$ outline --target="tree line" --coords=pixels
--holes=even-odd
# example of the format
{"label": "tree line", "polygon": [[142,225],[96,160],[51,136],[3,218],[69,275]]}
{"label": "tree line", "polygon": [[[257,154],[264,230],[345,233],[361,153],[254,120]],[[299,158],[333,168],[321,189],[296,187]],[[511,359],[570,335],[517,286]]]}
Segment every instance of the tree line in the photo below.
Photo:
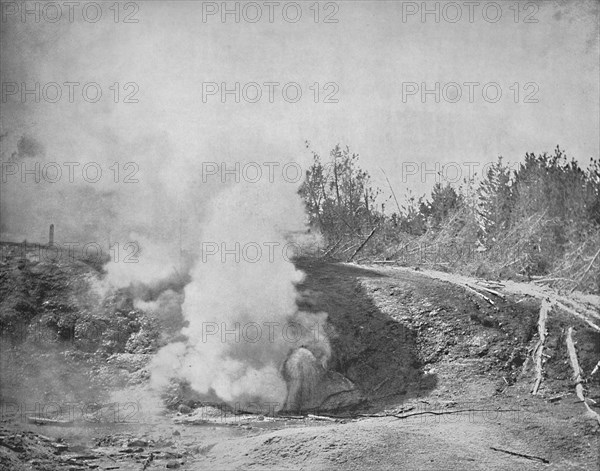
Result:
{"label": "tree line", "polygon": [[374,186],[370,174],[359,167],[359,155],[337,144],[325,159],[312,149],[313,160],[299,191],[304,201],[311,227],[322,236],[322,255],[338,260],[358,260],[402,263],[408,247],[412,245],[447,248],[452,245],[469,245],[477,255],[430,262],[445,270],[456,270],[487,277],[541,279],[555,277],[550,282],[562,288],[600,291],[600,160],[591,158],[587,169],[583,168],[558,146],[550,153],[526,153],[518,167],[512,170],[500,156],[478,180],[463,180],[460,185],[436,183],[429,195],[416,196],[410,193],[399,200],[390,184],[388,199],[383,198],[383,192]]}

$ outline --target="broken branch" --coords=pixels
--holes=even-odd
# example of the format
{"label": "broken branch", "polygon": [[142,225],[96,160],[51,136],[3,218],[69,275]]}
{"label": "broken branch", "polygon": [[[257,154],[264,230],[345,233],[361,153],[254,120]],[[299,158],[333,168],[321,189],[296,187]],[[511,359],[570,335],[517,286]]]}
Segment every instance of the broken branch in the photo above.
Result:
{"label": "broken branch", "polygon": [[357,249],[354,253],[348,260],[348,262],[351,262],[353,259],[367,243],[374,234],[378,227],[379,226],[375,226],[369,235],[364,241]]}

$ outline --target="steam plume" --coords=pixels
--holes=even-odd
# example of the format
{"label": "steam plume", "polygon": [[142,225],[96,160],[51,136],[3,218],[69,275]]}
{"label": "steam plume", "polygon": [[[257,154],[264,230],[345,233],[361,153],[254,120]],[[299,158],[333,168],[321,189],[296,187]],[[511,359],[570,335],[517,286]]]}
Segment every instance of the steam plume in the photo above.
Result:
{"label": "steam plume", "polygon": [[203,246],[213,248],[217,242],[219,252],[213,255],[203,254],[191,271],[192,281],[186,286],[183,313],[189,324],[183,331],[188,341],[169,345],[159,352],[152,364],[152,377],[154,386],[166,386],[170,377],[177,377],[188,381],[193,389],[202,394],[213,393],[228,403],[256,401],[275,403],[278,410],[283,406],[287,389],[279,370],[289,351],[301,345],[320,345],[324,363],[329,355],[329,346],[323,331],[325,316],[299,313],[296,304],[296,285],[304,277],[286,257],[285,248],[288,241],[285,231],[302,229],[303,211],[298,198],[280,198],[290,190],[274,185],[240,184],[212,200],[202,235]]}

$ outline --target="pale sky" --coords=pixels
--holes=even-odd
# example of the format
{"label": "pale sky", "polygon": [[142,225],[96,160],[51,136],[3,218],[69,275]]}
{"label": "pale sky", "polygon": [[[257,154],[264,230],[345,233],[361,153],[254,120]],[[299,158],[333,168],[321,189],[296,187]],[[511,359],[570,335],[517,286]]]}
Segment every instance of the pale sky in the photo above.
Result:
{"label": "pale sky", "polygon": [[[80,11],[75,11],[76,22],[20,22],[17,15],[8,15],[2,26],[2,82],[94,81],[101,85],[104,95],[100,103],[90,104],[76,98],[75,103],[20,103],[11,95],[2,106],[2,130],[25,131],[40,138],[51,152],[73,158],[83,155],[98,157],[141,141],[169,150],[160,173],[192,178],[199,161],[299,161],[305,166],[310,157],[303,144],[308,139],[315,150],[325,154],[337,143],[350,146],[384,191],[387,186],[378,168],[384,169],[399,196],[408,187],[422,193],[433,185],[434,177],[407,176],[401,163],[416,162],[434,170],[435,162],[454,162],[466,172],[469,163],[494,161],[498,155],[515,164],[528,151],[552,151],[558,143],[585,166],[590,158],[600,156],[598,1],[522,2],[517,23],[513,2],[498,2],[503,16],[496,23],[484,20],[484,6],[489,20],[496,14],[493,2],[478,2],[470,23],[467,3],[456,2],[463,14],[459,22],[449,22],[457,12],[440,1],[440,23],[433,16],[405,15],[423,2],[363,1],[321,2],[319,22],[314,22],[313,2],[300,2],[303,16],[295,23],[284,20],[280,6],[275,9],[273,23],[268,20],[268,6],[258,1],[264,15],[255,24],[229,15],[223,24],[219,14],[202,17],[202,1],[137,2],[136,24],[114,22],[108,3],[103,3],[103,18],[94,24],[82,20]],[[234,84],[277,82],[273,104],[264,85],[260,102],[221,102],[219,94],[202,97],[203,83]],[[453,82],[461,85],[462,97],[456,104],[431,97],[423,104],[419,93],[402,97],[408,81],[431,88]],[[138,83],[137,104],[112,103],[110,84]],[[297,82],[303,91],[298,103],[286,103],[280,90],[288,82]],[[482,97],[482,86],[493,81],[503,92],[498,102],[489,103]],[[327,82],[335,82],[337,103],[324,103]],[[156,162],[137,154],[141,169]],[[318,104],[310,87],[317,81],[321,89]],[[465,82],[476,82],[473,104]],[[323,23],[326,13],[333,13],[337,23]],[[524,103],[532,91],[538,103]],[[205,9],[222,4],[205,2]],[[520,93],[515,104],[515,82]],[[446,88],[451,101],[455,91]],[[426,2],[431,10],[438,2]],[[246,17],[256,13],[246,8]],[[121,90],[120,102],[128,91]]]}
{"label": "pale sky", "polygon": [[[454,24],[428,17],[423,24],[418,14],[402,19],[403,2],[351,2],[339,2],[338,24],[315,24],[310,17],[291,25],[276,15],[275,22],[254,24],[211,21],[202,24],[198,14],[192,15],[188,2],[158,10],[154,47],[162,51],[171,48],[163,70],[169,71],[161,83],[168,82],[162,119],[170,121],[186,113],[180,132],[186,135],[198,132],[204,141],[216,145],[210,136],[220,136],[230,142],[231,152],[264,153],[272,150],[285,159],[294,156],[305,138],[323,153],[338,142],[360,153],[364,164],[379,181],[378,166],[384,169],[399,193],[404,188],[401,162],[488,162],[500,155],[511,162],[520,160],[526,151],[551,151],[558,143],[582,163],[599,156],[599,71],[597,2],[541,2],[533,18],[539,23],[523,23],[524,18],[533,8],[522,11],[519,23],[514,22],[513,2],[501,2],[503,16],[495,25],[484,20],[480,10],[475,10],[473,23],[468,23],[466,6],[461,21]],[[202,81],[300,83],[306,97],[292,105],[276,95],[274,103],[223,104],[211,95],[203,105],[200,94]],[[434,102],[422,103],[419,94],[402,98],[403,82],[425,83],[431,87],[457,81],[464,93],[459,103]],[[314,103],[309,84],[332,82],[339,84],[338,103]],[[499,83],[503,95],[497,103],[487,103],[481,95],[482,86],[489,82]],[[478,82],[473,103],[469,103],[464,82]],[[524,89],[527,82],[537,83],[536,103],[523,103],[534,86]],[[180,29],[165,41],[164,35],[169,28]],[[514,83],[519,83],[519,102],[515,104]],[[168,106],[172,97],[177,96],[181,106]],[[408,178],[407,186],[420,183]],[[304,16],[312,13],[304,7]]]}

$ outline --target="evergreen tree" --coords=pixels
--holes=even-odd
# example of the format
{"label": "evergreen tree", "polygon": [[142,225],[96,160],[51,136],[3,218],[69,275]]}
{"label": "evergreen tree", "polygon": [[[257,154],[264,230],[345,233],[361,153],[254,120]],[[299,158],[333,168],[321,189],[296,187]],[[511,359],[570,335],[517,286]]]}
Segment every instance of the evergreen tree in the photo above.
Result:
{"label": "evergreen tree", "polygon": [[480,185],[477,192],[479,200],[479,207],[478,212],[481,217],[483,224],[483,239],[485,242],[494,240],[498,233],[506,230],[510,227],[511,215],[514,204],[514,190],[511,184],[511,172],[509,168],[502,163],[502,157],[499,157],[497,162],[490,167]]}

